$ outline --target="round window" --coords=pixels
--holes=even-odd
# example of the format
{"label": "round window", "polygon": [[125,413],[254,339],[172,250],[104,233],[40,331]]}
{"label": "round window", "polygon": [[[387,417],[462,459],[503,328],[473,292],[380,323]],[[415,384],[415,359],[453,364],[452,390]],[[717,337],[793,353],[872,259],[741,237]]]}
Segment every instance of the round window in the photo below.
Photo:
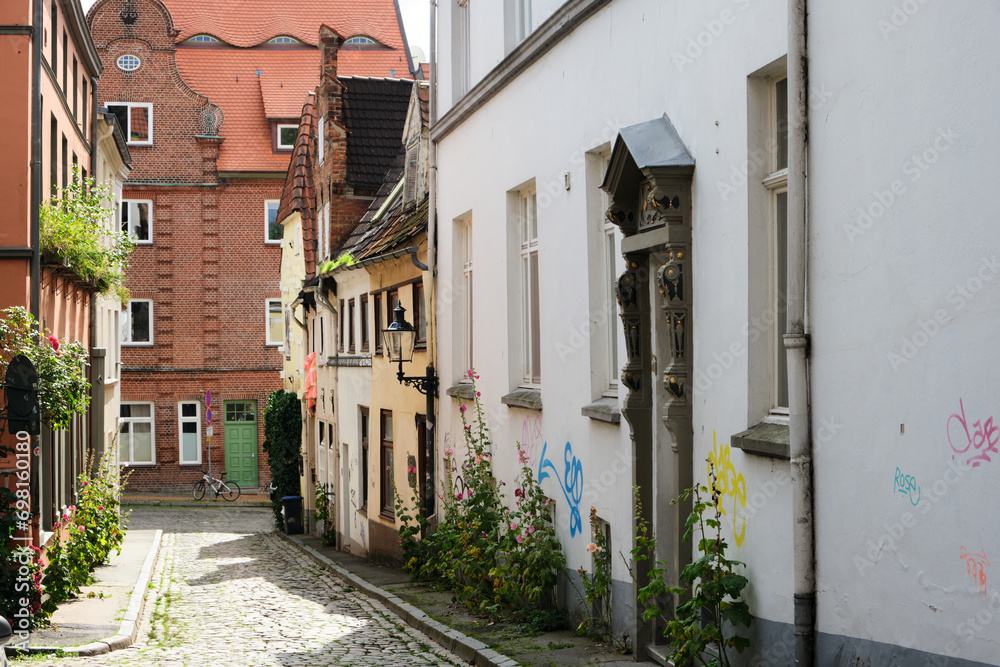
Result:
{"label": "round window", "polygon": [[138,57],[130,54],[120,56],[117,60],[117,67],[123,71],[129,72],[137,70],[140,66],[140,61]]}

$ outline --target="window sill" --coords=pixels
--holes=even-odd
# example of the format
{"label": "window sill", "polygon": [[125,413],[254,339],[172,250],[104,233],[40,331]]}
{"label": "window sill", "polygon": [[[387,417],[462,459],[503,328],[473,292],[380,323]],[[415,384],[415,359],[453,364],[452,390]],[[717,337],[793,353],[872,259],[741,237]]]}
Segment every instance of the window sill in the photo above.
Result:
{"label": "window sill", "polygon": [[142,342],[138,343],[124,342],[120,345],[123,347],[132,347],[151,348],[155,345],[151,342]]}
{"label": "window sill", "polygon": [[108,387],[113,386],[119,383],[121,379],[117,378],[113,378],[111,379],[106,379],[104,383],[105,387]]}
{"label": "window sill", "polygon": [[358,514],[366,518],[368,518],[367,505],[362,507],[357,510]]}
{"label": "window sill", "polygon": [[541,390],[536,388],[525,388],[521,387],[514,390],[501,398],[501,402],[509,407],[521,408],[540,411],[542,410]]}
{"label": "window sill", "polygon": [[395,523],[396,517],[394,513],[388,513],[385,509],[379,513],[378,518]]}
{"label": "window sill", "polygon": [[121,467],[142,468],[149,468],[156,467],[157,464],[154,462],[136,463],[130,462],[121,462],[120,465]]}
{"label": "window sill", "polygon": [[766,457],[786,460],[790,460],[790,438],[788,425],[763,422],[754,426],[743,432],[731,436],[731,446],[748,453]]}
{"label": "window sill", "polygon": [[283,351],[283,343],[276,343],[268,342],[267,344],[266,342],[266,347],[273,348],[277,348],[281,351]]}
{"label": "window sill", "polygon": [[177,464],[181,467],[200,467],[203,463],[199,461],[200,462],[184,462],[179,463]]}
{"label": "window sill", "polygon": [[474,400],[475,394],[473,384],[466,382],[461,382],[445,390],[447,395],[459,399],[470,400]]}
{"label": "window sill", "polygon": [[594,420],[606,422],[612,424],[620,424],[621,414],[617,397],[603,397],[586,406],[581,409],[581,414]]}

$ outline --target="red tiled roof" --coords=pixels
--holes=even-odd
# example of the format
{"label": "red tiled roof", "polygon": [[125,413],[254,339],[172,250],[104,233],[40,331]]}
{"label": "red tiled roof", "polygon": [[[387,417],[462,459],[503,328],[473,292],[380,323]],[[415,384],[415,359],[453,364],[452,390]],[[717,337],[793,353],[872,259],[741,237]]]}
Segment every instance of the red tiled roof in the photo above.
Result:
{"label": "red tiled roof", "polygon": [[[287,117],[296,117],[310,89],[315,87],[319,79],[319,50],[311,50],[177,49],[178,71],[192,89],[206,96],[224,112],[224,122],[218,134],[226,140],[221,144],[218,165],[219,171],[286,171],[289,163],[290,152],[274,153],[272,149],[271,126],[266,114],[262,87],[266,90],[272,104],[284,107],[297,97],[296,110]],[[261,70],[268,79],[263,84],[257,80],[256,70]],[[313,72],[312,81],[304,81],[303,74]],[[275,88],[281,91],[289,87],[289,92],[271,94]]]}
{"label": "red tiled roof", "polygon": [[404,51],[384,50],[362,50],[340,49],[338,53],[338,77],[363,77],[413,79]]}
{"label": "red tiled roof", "polygon": [[305,104],[301,109],[301,115],[298,132],[282,194],[277,218],[281,222],[295,211],[299,211],[301,218],[301,228],[306,274],[309,278],[315,274],[316,247],[315,212],[315,196],[313,172],[313,142],[316,130],[315,99],[313,95],[308,95]]}
{"label": "red tiled roof", "polygon": [[317,45],[319,24],[325,23],[346,39],[358,35],[368,36],[391,48],[404,50],[403,40],[394,0],[216,0],[210,3],[203,0],[162,0],[172,15],[175,27],[180,31],[176,41],[183,41],[195,35],[206,33],[234,46],[246,47],[259,45],[278,35],[289,35],[311,45]]}
{"label": "red tiled roof", "polygon": [[316,68],[303,69],[264,70],[258,78],[264,107],[265,115],[268,119],[285,119],[298,118],[301,112],[304,97],[315,90],[318,80],[318,72]]}

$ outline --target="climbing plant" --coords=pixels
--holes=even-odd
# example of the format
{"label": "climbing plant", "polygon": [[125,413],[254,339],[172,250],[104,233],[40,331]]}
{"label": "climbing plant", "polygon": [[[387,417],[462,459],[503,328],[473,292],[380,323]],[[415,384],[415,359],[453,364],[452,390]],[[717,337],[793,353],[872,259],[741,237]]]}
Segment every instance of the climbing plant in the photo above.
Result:
{"label": "climbing plant", "polygon": [[274,494],[273,507],[276,525],[281,528],[283,521],[280,501],[282,497],[300,495],[300,479],[299,464],[301,453],[301,435],[302,423],[301,400],[293,393],[277,390],[270,395],[264,417],[265,440],[263,447],[268,457],[272,483],[277,488]]}

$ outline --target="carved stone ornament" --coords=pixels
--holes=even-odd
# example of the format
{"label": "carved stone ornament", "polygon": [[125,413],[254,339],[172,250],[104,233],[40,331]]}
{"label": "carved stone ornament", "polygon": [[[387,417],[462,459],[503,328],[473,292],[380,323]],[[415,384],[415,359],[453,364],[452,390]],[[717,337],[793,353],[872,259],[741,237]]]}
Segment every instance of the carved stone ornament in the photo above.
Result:
{"label": "carved stone ornament", "polygon": [[677,362],[683,362],[685,357],[686,347],[685,343],[686,311],[666,311],[668,342],[669,342],[672,361]]}
{"label": "carved stone ornament", "polygon": [[130,26],[134,25],[138,19],[138,13],[135,7],[133,0],[125,0],[124,4],[119,16],[123,24]]}
{"label": "carved stone ornament", "polygon": [[635,276],[631,271],[627,271],[619,277],[617,283],[616,296],[619,305],[622,311],[632,310],[638,306],[638,296]]}
{"label": "carved stone ornament", "polygon": [[638,318],[628,318],[622,317],[625,332],[626,354],[627,362],[638,362],[638,358],[641,353],[640,343],[640,323]]}
{"label": "carved stone ornament", "polygon": [[671,251],[667,262],[659,268],[656,274],[657,284],[660,294],[666,298],[667,302],[684,302],[684,266],[683,261],[684,251]]}
{"label": "carved stone ornament", "polygon": [[641,387],[641,381],[639,375],[629,371],[623,371],[621,378],[621,382],[632,392],[638,392]]}
{"label": "carved stone ornament", "polygon": [[664,385],[668,393],[676,399],[680,400],[684,400],[684,392],[686,381],[686,376],[679,374],[668,373],[664,373]]}

